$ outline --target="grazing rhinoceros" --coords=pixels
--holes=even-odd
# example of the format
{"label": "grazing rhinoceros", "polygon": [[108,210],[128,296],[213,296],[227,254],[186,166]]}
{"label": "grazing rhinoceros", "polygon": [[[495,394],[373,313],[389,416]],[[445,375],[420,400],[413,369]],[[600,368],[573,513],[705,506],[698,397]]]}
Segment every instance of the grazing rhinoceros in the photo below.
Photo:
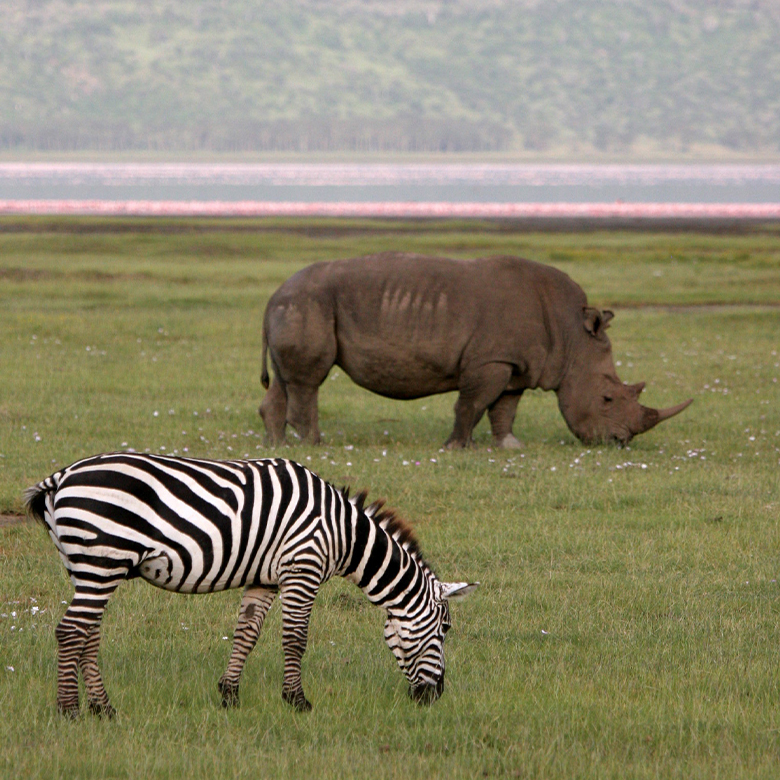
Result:
{"label": "grazing rhinoceros", "polygon": [[458,260],[401,253],[387,253],[311,265],[292,276],[271,297],[264,315],[262,383],[268,389],[267,352],[276,376],[259,408],[272,443],[283,442],[287,422],[304,438],[319,443],[317,393],[332,366],[339,365],[358,385],[389,398],[408,399],[457,390],[454,428],[444,446],[465,447],[472,441],[472,430],[486,410],[496,446],[519,447],[512,430],[518,402],[525,389],[556,390],[560,409],[569,428],[582,442],[615,441],[622,444],[687,407],[692,399],[663,411],[642,406],[637,399],[645,384],[623,385],[615,372],[609,340],[605,332],[613,313],[588,306],[585,292],[562,271],[528,260],[508,256],[469,260]]}

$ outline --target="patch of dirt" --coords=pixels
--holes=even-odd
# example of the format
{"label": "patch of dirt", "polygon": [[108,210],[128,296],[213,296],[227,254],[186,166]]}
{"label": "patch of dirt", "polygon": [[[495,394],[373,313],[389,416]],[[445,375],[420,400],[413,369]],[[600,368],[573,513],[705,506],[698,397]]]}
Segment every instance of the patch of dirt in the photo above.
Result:
{"label": "patch of dirt", "polygon": [[18,524],[25,522],[31,522],[31,519],[24,515],[10,514],[0,514],[0,528],[1,528]]}
{"label": "patch of dirt", "polygon": [[730,311],[739,308],[749,309],[757,311],[773,311],[780,308],[780,302],[769,301],[763,302],[735,302],[680,304],[674,304],[622,302],[610,304],[616,309],[632,309],[655,310],[677,313],[692,313],[704,311],[708,311],[713,313]]}
{"label": "patch of dirt", "polygon": [[[66,218],[52,220],[14,221],[0,220],[0,233],[25,233],[44,234],[59,233],[84,235],[101,234],[175,234],[234,233],[289,233],[315,237],[336,237],[362,235],[382,235],[393,232],[401,220],[392,218],[370,220],[375,224],[360,224],[359,220],[343,220],[337,223],[316,224],[294,218],[276,221],[272,218],[258,218],[254,221],[194,217],[175,221],[151,217],[137,221],[92,219],[87,221],[73,220]],[[440,230],[441,224],[432,220],[428,226],[424,221],[411,218],[403,220],[407,228],[422,228],[426,230]]]}
{"label": "patch of dirt", "polygon": [[779,220],[769,219],[713,218],[702,217],[645,219],[625,217],[596,218],[580,217],[548,217],[447,219],[378,217],[366,219],[354,218],[197,218],[109,218],[75,219],[66,217],[22,218],[17,220],[12,217],[0,220],[0,233],[60,233],[93,234],[151,233],[168,234],[221,232],[244,233],[284,232],[315,237],[334,237],[383,234],[397,231],[400,226],[403,230],[415,232],[437,232],[467,225],[468,229],[483,232],[590,232],[613,229],[647,232],[692,232],[739,235],[768,232],[777,234]]}
{"label": "patch of dirt", "polygon": [[6,279],[17,282],[36,281],[43,279],[51,278],[52,274],[46,271],[29,269],[9,268],[0,268],[0,279]]}

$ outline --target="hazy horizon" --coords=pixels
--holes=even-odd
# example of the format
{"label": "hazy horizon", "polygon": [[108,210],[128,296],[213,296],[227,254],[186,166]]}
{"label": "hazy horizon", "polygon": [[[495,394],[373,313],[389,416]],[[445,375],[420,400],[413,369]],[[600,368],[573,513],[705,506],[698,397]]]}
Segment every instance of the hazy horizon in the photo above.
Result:
{"label": "hazy horizon", "polygon": [[63,155],[186,157],[280,155],[486,155],[545,160],[779,159],[780,145],[780,6],[772,0],[655,0],[651,5],[637,0],[443,0],[414,3],[385,0],[293,0],[285,5],[261,0],[206,1],[160,0],[151,6],[118,0],[64,3],[59,0],[7,0],[0,7],[0,153],[3,159]]}

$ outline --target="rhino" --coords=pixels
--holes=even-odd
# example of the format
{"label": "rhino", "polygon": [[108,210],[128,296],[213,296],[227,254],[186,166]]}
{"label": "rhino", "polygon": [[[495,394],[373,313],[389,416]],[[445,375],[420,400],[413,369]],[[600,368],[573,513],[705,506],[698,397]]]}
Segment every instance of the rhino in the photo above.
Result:
{"label": "rhino", "polygon": [[[611,442],[622,444],[687,408],[692,399],[662,410],[642,406],[637,399],[646,383],[625,384],[617,377],[607,331],[614,312],[589,306],[584,292],[569,276],[556,268],[513,256],[459,259],[390,252],[314,264],[293,275],[275,291],[264,310],[261,383],[268,390],[259,408],[271,444],[284,443],[286,424],[293,426],[301,438],[318,444],[318,389],[334,365],[341,367],[357,385],[391,399],[412,399],[457,390],[454,427],[444,446],[457,449],[471,445],[473,428],[487,411],[494,445],[510,449],[521,446],[512,431],[518,403],[525,389],[555,390],[563,417],[572,433],[584,443]],[[274,375],[270,388],[267,360],[269,353]]]}

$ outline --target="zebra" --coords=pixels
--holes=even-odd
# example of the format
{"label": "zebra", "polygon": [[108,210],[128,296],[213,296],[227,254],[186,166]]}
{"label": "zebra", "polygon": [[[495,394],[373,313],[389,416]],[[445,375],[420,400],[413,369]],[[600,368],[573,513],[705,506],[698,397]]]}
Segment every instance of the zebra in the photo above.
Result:
{"label": "zebra", "polygon": [[217,683],[224,707],[238,706],[240,676],[278,591],[282,605],[283,699],[301,712],[312,709],[301,684],[301,661],[306,648],[310,610],[321,584],[337,574],[358,585],[371,602],[385,610],[384,638],[409,684],[409,695],[419,703],[432,703],[444,689],[444,637],[451,624],[448,601],[470,594],[480,583],[441,582],[425,562],[410,527],[380,500],[367,505],[365,491],[350,498],[348,489],[338,489],[299,463],[287,459],[211,460],[117,451],[88,457],[63,468],[24,492],[26,509],[46,527],[76,591],[55,632],[58,648],[57,710],[72,719],[79,716],[78,675],[82,673],[91,714],[114,716],[97,661],[101,620],[110,597],[122,581],[140,577],[155,586],[180,593],[207,593],[240,587],[244,589],[227,669]]}

